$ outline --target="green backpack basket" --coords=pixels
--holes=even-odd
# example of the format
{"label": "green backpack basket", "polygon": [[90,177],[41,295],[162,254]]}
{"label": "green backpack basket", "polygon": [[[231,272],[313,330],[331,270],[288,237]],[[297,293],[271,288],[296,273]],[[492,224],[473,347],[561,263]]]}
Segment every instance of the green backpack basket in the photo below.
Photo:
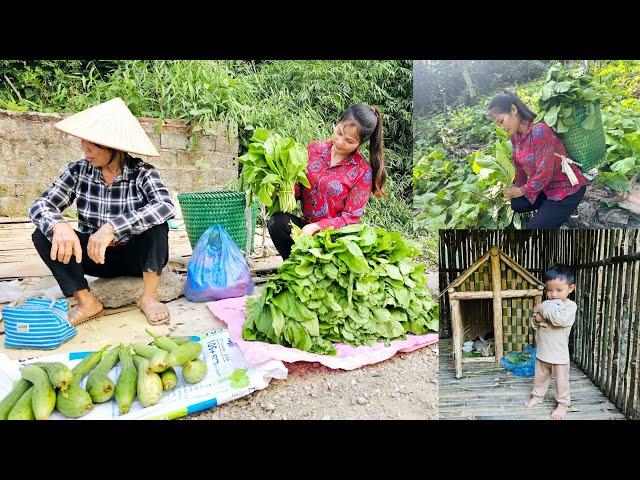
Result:
{"label": "green backpack basket", "polygon": [[606,157],[606,143],[599,100],[592,103],[594,108],[591,114],[588,113],[589,105],[581,106],[576,108],[576,115],[577,123],[569,127],[568,131],[559,135],[570,158],[576,162],[582,164],[582,172],[587,172],[594,167],[602,163]]}

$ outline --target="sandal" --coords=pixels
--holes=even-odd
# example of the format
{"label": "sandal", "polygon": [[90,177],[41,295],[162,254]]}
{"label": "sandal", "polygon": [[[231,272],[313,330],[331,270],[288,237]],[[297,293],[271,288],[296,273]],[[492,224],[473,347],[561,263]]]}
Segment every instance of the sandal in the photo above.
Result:
{"label": "sandal", "polygon": [[[149,299],[143,302],[139,300],[138,305],[143,313],[147,319],[148,323],[153,326],[166,324],[170,322],[169,313],[169,309],[163,303],[158,300]],[[149,318],[160,313],[165,313],[166,312],[167,316],[165,320],[158,321],[154,322]]]}
{"label": "sandal", "polygon": [[76,306],[69,314],[68,317],[69,321],[74,327],[91,320],[96,319],[104,315],[104,307],[102,307],[100,311],[92,315],[89,315],[80,308]]}

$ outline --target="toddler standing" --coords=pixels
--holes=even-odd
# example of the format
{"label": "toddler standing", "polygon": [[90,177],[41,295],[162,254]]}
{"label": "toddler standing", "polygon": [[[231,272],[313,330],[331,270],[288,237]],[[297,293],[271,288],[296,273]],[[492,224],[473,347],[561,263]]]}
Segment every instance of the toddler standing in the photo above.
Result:
{"label": "toddler standing", "polygon": [[571,328],[575,320],[577,305],[567,297],[575,290],[575,278],[573,270],[565,265],[557,264],[549,268],[542,279],[545,283],[548,300],[534,307],[535,316],[531,320],[531,324],[536,332],[536,362],[534,382],[531,398],[525,402],[525,408],[529,409],[542,402],[549,387],[551,376],[555,377],[557,408],[551,413],[551,418],[558,420],[564,419],[570,406],[569,367],[570,362],[568,345]]}

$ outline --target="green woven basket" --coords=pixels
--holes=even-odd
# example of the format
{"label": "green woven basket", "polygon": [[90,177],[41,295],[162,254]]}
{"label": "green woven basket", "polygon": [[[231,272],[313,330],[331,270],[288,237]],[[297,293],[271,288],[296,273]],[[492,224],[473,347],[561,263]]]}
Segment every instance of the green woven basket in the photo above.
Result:
{"label": "green woven basket", "polygon": [[586,172],[603,162],[606,156],[606,145],[600,105],[599,101],[596,101],[592,119],[594,128],[590,129],[584,128],[584,123],[587,119],[587,108],[583,106],[576,109],[576,124],[572,125],[567,132],[559,135],[562,140],[565,147],[570,158],[582,165],[583,172]]}
{"label": "green woven basket", "polygon": [[[201,235],[212,225],[219,224],[224,227],[242,251],[246,251],[246,229],[245,210],[246,202],[244,193],[229,191],[213,191],[209,192],[200,192],[177,194],[190,243],[193,249]],[[258,213],[259,203],[255,201],[251,209],[252,230],[251,235],[251,252],[253,252],[253,241]]]}

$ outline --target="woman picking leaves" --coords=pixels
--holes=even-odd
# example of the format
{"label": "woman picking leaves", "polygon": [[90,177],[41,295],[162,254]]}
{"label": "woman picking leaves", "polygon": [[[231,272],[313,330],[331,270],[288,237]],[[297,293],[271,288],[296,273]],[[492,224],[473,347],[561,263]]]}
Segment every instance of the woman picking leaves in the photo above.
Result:
{"label": "woman picking leaves", "polygon": [[[275,213],[267,223],[270,235],[280,255],[286,260],[290,255],[293,242],[291,235],[291,222],[301,227],[301,235],[309,236],[329,227],[337,229],[358,222],[363,214],[371,193],[379,197],[383,195],[387,175],[384,165],[383,142],[383,123],[381,115],[377,108],[361,104],[355,104],[348,108],[342,115],[334,130],[332,138],[327,141],[313,141],[307,146],[308,161],[306,174],[310,184],[308,188],[297,183],[295,187],[295,195],[301,199],[303,218],[282,212]],[[369,140],[369,161],[359,153],[359,147]]]}
{"label": "woman picking leaves", "polygon": [[515,184],[505,189],[502,194],[510,200],[512,209],[517,212],[537,211],[526,227],[530,229],[554,229],[560,227],[577,207],[584,195],[587,182],[582,173],[579,165],[567,158],[567,153],[561,140],[547,123],[533,121],[536,115],[513,93],[504,90],[490,101],[488,108],[493,121],[509,134],[513,149],[513,158],[516,171]]}

